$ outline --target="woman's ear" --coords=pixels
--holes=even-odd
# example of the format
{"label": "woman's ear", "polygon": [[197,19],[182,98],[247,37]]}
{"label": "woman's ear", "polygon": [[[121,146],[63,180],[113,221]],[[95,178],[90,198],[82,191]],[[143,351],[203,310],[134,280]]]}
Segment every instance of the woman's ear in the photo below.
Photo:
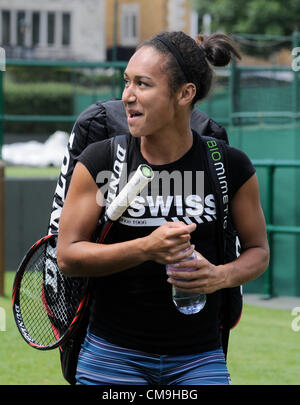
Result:
{"label": "woman's ear", "polygon": [[192,101],[196,95],[196,88],[195,84],[191,83],[185,83],[178,92],[178,96],[177,101],[178,99],[178,104],[184,106],[192,103]]}

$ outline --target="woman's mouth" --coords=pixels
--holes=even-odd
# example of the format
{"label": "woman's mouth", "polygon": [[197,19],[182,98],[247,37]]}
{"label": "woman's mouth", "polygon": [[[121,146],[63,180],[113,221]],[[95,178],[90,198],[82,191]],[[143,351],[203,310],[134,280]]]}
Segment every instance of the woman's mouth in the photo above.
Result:
{"label": "woman's mouth", "polygon": [[143,117],[143,114],[139,112],[133,112],[128,114],[128,123],[131,124],[135,123],[142,115]]}

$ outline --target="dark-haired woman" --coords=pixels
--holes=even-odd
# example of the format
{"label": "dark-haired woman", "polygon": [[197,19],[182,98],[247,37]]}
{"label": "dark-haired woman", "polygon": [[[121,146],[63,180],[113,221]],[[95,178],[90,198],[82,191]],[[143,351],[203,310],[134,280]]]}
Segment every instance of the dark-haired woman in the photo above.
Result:
{"label": "dark-haired woman", "polygon": [[[97,182],[97,175],[111,167],[109,141],[101,141],[88,146],[78,158],[61,216],[58,246],[58,262],[63,271],[69,276],[88,276],[93,278],[93,290],[88,331],[80,353],[77,370],[77,384],[177,384],[230,384],[230,379],[220,341],[219,315],[221,310],[221,289],[240,285],[259,276],[267,268],[269,255],[264,218],[260,204],[257,178],[251,162],[243,152],[228,146],[228,188],[231,216],[242,245],[242,254],[234,261],[226,264],[217,262],[217,223],[214,192],[205,172],[200,136],[190,129],[190,115],[195,102],[202,100],[210,91],[213,75],[212,66],[226,66],[237,52],[228,37],[220,34],[198,38],[197,42],[182,32],[165,32],[140,45],[130,60],[124,74],[125,86],[122,99],[125,107],[131,135],[128,140],[127,159],[127,172],[131,173],[142,163],[148,163],[156,173],[167,173],[170,179],[176,171],[183,183],[181,195],[171,187],[167,196],[161,183],[155,196],[147,193],[137,197],[108,236],[105,244],[96,244],[90,241],[103,208],[99,201],[99,190],[103,184]],[[184,315],[174,307],[171,296],[172,285],[190,292],[201,292],[207,294],[207,301],[203,310],[194,315]],[[194,249],[197,253],[197,260],[187,261],[186,266],[196,268],[193,272],[177,271],[166,275],[165,264],[178,263],[189,256]],[[197,194],[196,174],[204,171],[203,195]],[[187,173],[192,174],[187,182]]]}

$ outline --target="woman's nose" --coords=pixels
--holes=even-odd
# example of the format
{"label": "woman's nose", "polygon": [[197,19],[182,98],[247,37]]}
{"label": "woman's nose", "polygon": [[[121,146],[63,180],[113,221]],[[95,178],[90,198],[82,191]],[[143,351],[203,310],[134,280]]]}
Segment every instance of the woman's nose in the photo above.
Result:
{"label": "woman's nose", "polygon": [[130,85],[126,87],[125,86],[122,97],[123,102],[132,103],[136,101],[136,96],[132,85]]}

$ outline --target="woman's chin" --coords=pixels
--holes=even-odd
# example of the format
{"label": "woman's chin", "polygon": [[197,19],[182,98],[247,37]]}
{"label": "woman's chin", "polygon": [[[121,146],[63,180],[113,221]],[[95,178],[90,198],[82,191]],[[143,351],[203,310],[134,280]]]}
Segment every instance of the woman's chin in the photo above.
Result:
{"label": "woman's chin", "polygon": [[145,131],[136,129],[137,128],[131,128],[129,127],[130,132],[133,137],[138,138],[142,137],[147,135]]}

